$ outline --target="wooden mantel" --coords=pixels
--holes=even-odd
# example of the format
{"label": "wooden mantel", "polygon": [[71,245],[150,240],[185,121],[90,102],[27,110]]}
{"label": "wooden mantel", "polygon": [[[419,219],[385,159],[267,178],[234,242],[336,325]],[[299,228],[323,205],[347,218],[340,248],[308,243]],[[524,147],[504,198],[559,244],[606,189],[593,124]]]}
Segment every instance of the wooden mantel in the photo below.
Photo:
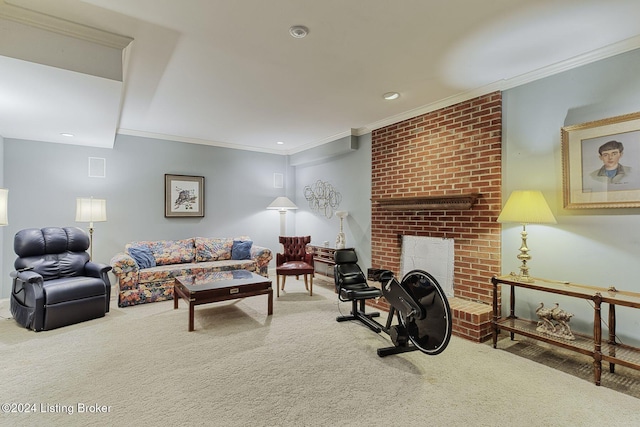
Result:
{"label": "wooden mantel", "polygon": [[372,203],[377,203],[383,210],[404,211],[448,210],[470,210],[480,196],[480,193],[468,193],[466,194],[431,196],[408,197],[392,197],[388,198],[372,199]]}

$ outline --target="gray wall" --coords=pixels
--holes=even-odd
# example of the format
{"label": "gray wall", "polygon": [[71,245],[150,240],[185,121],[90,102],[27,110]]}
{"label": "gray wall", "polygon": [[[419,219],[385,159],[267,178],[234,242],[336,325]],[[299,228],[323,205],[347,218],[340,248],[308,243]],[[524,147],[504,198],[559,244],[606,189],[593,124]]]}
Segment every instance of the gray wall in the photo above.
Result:
{"label": "gray wall", "polygon": [[[33,227],[60,226],[78,226],[87,230],[88,223],[75,223],[75,209],[76,197],[90,196],[107,199],[107,222],[95,223],[93,255],[96,261],[108,263],[113,255],[123,250],[126,243],[135,240],[177,239],[196,236],[225,237],[248,235],[259,245],[278,250],[279,219],[278,212],[264,209],[278,196],[285,195],[285,189],[273,188],[273,173],[284,173],[286,183],[293,184],[285,156],[127,136],[118,136],[113,149],[88,148],[71,145],[9,139],[4,139],[4,185],[10,190],[9,215],[9,226],[4,228],[2,287],[2,297],[8,297],[10,290],[9,272],[13,270],[13,236],[20,229]],[[164,173],[205,176],[205,218],[164,218]],[[101,157],[106,159],[106,178],[88,178],[88,157]]]}
{"label": "gray wall", "polygon": [[[528,243],[532,259],[529,263],[532,276],[605,287],[614,286],[620,290],[640,292],[640,283],[636,280],[640,275],[640,209],[602,209],[568,210],[563,208],[562,175],[561,127],[640,111],[640,51],[633,51],[505,91],[503,95],[504,118],[503,123],[503,203],[512,191],[519,189],[537,189],[543,192],[558,222],[556,225],[530,225]],[[548,306],[556,302],[576,316],[571,321],[572,327],[587,333],[592,327],[593,311],[590,304],[583,300],[567,299],[519,289],[516,294],[518,302],[517,315],[535,319],[534,310],[542,300]],[[518,270],[519,262],[516,258],[520,244],[520,226],[504,224],[502,238],[502,273]],[[640,311],[619,307],[617,327],[618,334],[624,342],[640,342]],[[637,165],[640,159],[633,159]]]}
{"label": "gray wall", "polygon": [[[336,238],[339,231],[340,221],[335,215],[330,218],[312,210],[304,196],[304,187],[312,184],[319,180],[330,183],[342,195],[342,201],[338,209],[350,212],[343,224],[347,246],[356,248],[361,268],[371,267],[371,245],[370,236],[371,214],[371,133],[357,138],[357,150],[339,153],[334,150],[331,158],[324,157],[322,146],[308,152],[309,158],[318,158],[323,160],[309,162],[295,166],[295,201],[299,209],[295,212],[296,224],[295,228],[298,235],[311,235],[313,245],[323,245],[323,241],[329,241],[331,247],[335,247]],[[345,141],[336,141],[337,144]]]}
{"label": "gray wall", "polygon": [[[4,171],[4,139],[0,134],[0,187],[5,188]],[[5,232],[4,228],[7,227],[1,227],[0,234],[0,263],[4,258],[4,252]],[[0,298],[3,298],[3,292],[2,279],[0,279]],[[5,271],[0,269],[0,275]],[[8,218],[10,222],[12,218]],[[11,197],[11,194],[8,195]]]}

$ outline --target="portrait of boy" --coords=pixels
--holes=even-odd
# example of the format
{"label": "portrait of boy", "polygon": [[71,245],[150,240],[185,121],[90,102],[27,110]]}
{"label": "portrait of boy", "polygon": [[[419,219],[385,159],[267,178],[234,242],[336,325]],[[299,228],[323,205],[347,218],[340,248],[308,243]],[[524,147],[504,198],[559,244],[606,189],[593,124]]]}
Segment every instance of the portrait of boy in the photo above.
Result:
{"label": "portrait of boy", "polygon": [[629,132],[624,134],[611,135],[582,141],[583,165],[583,192],[604,191],[619,191],[640,189],[638,178],[640,154],[640,132]]}

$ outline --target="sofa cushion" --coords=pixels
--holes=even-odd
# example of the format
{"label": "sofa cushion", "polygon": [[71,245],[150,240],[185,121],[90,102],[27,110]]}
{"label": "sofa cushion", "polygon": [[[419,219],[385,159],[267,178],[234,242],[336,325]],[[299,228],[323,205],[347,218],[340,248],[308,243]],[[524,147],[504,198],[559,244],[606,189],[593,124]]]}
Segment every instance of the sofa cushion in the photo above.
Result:
{"label": "sofa cushion", "polygon": [[148,268],[156,266],[156,262],[154,257],[149,247],[145,246],[139,247],[132,247],[128,248],[128,253],[136,262],[141,269]]}
{"label": "sofa cushion", "polygon": [[156,265],[164,265],[186,263],[194,262],[195,256],[195,252],[194,239],[190,239],[176,240],[146,241],[133,242],[125,246],[127,250],[132,247],[148,247],[151,251],[155,259]]}
{"label": "sofa cushion", "polygon": [[251,252],[252,242],[251,240],[243,241],[238,241],[234,240],[232,247],[232,260],[246,260],[251,259]]}
{"label": "sofa cushion", "polygon": [[195,237],[196,262],[204,262],[220,260],[226,260],[231,259],[233,240],[228,238],[213,238]]}
{"label": "sofa cushion", "polygon": [[139,283],[143,284],[167,281],[180,276],[195,275],[201,275],[209,272],[239,270],[243,270],[256,271],[256,263],[252,260],[219,260],[206,262],[158,266],[146,269],[140,271],[139,276]]}
{"label": "sofa cushion", "polygon": [[140,270],[139,277],[139,284],[167,281],[179,276],[195,274],[193,270],[197,265],[196,263],[188,263],[184,264],[162,265],[142,270]]}
{"label": "sofa cushion", "polygon": [[256,265],[255,261],[251,260],[220,260],[218,261],[208,262],[201,264],[198,263],[197,266],[202,269],[202,273],[213,272],[225,271],[240,270],[256,271]]}

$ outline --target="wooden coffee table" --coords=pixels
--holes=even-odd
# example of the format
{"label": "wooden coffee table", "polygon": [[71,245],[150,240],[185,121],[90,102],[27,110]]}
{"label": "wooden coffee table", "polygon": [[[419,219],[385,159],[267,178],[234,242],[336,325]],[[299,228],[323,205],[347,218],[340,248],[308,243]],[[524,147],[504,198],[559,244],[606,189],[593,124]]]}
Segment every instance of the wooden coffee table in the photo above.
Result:
{"label": "wooden coffee table", "polygon": [[178,297],[183,298],[189,305],[189,331],[194,331],[194,307],[197,305],[268,294],[268,316],[273,314],[273,297],[272,282],[266,277],[244,270],[232,270],[234,271],[217,272],[200,275],[181,276],[175,279],[174,292],[174,309],[178,308]]}

